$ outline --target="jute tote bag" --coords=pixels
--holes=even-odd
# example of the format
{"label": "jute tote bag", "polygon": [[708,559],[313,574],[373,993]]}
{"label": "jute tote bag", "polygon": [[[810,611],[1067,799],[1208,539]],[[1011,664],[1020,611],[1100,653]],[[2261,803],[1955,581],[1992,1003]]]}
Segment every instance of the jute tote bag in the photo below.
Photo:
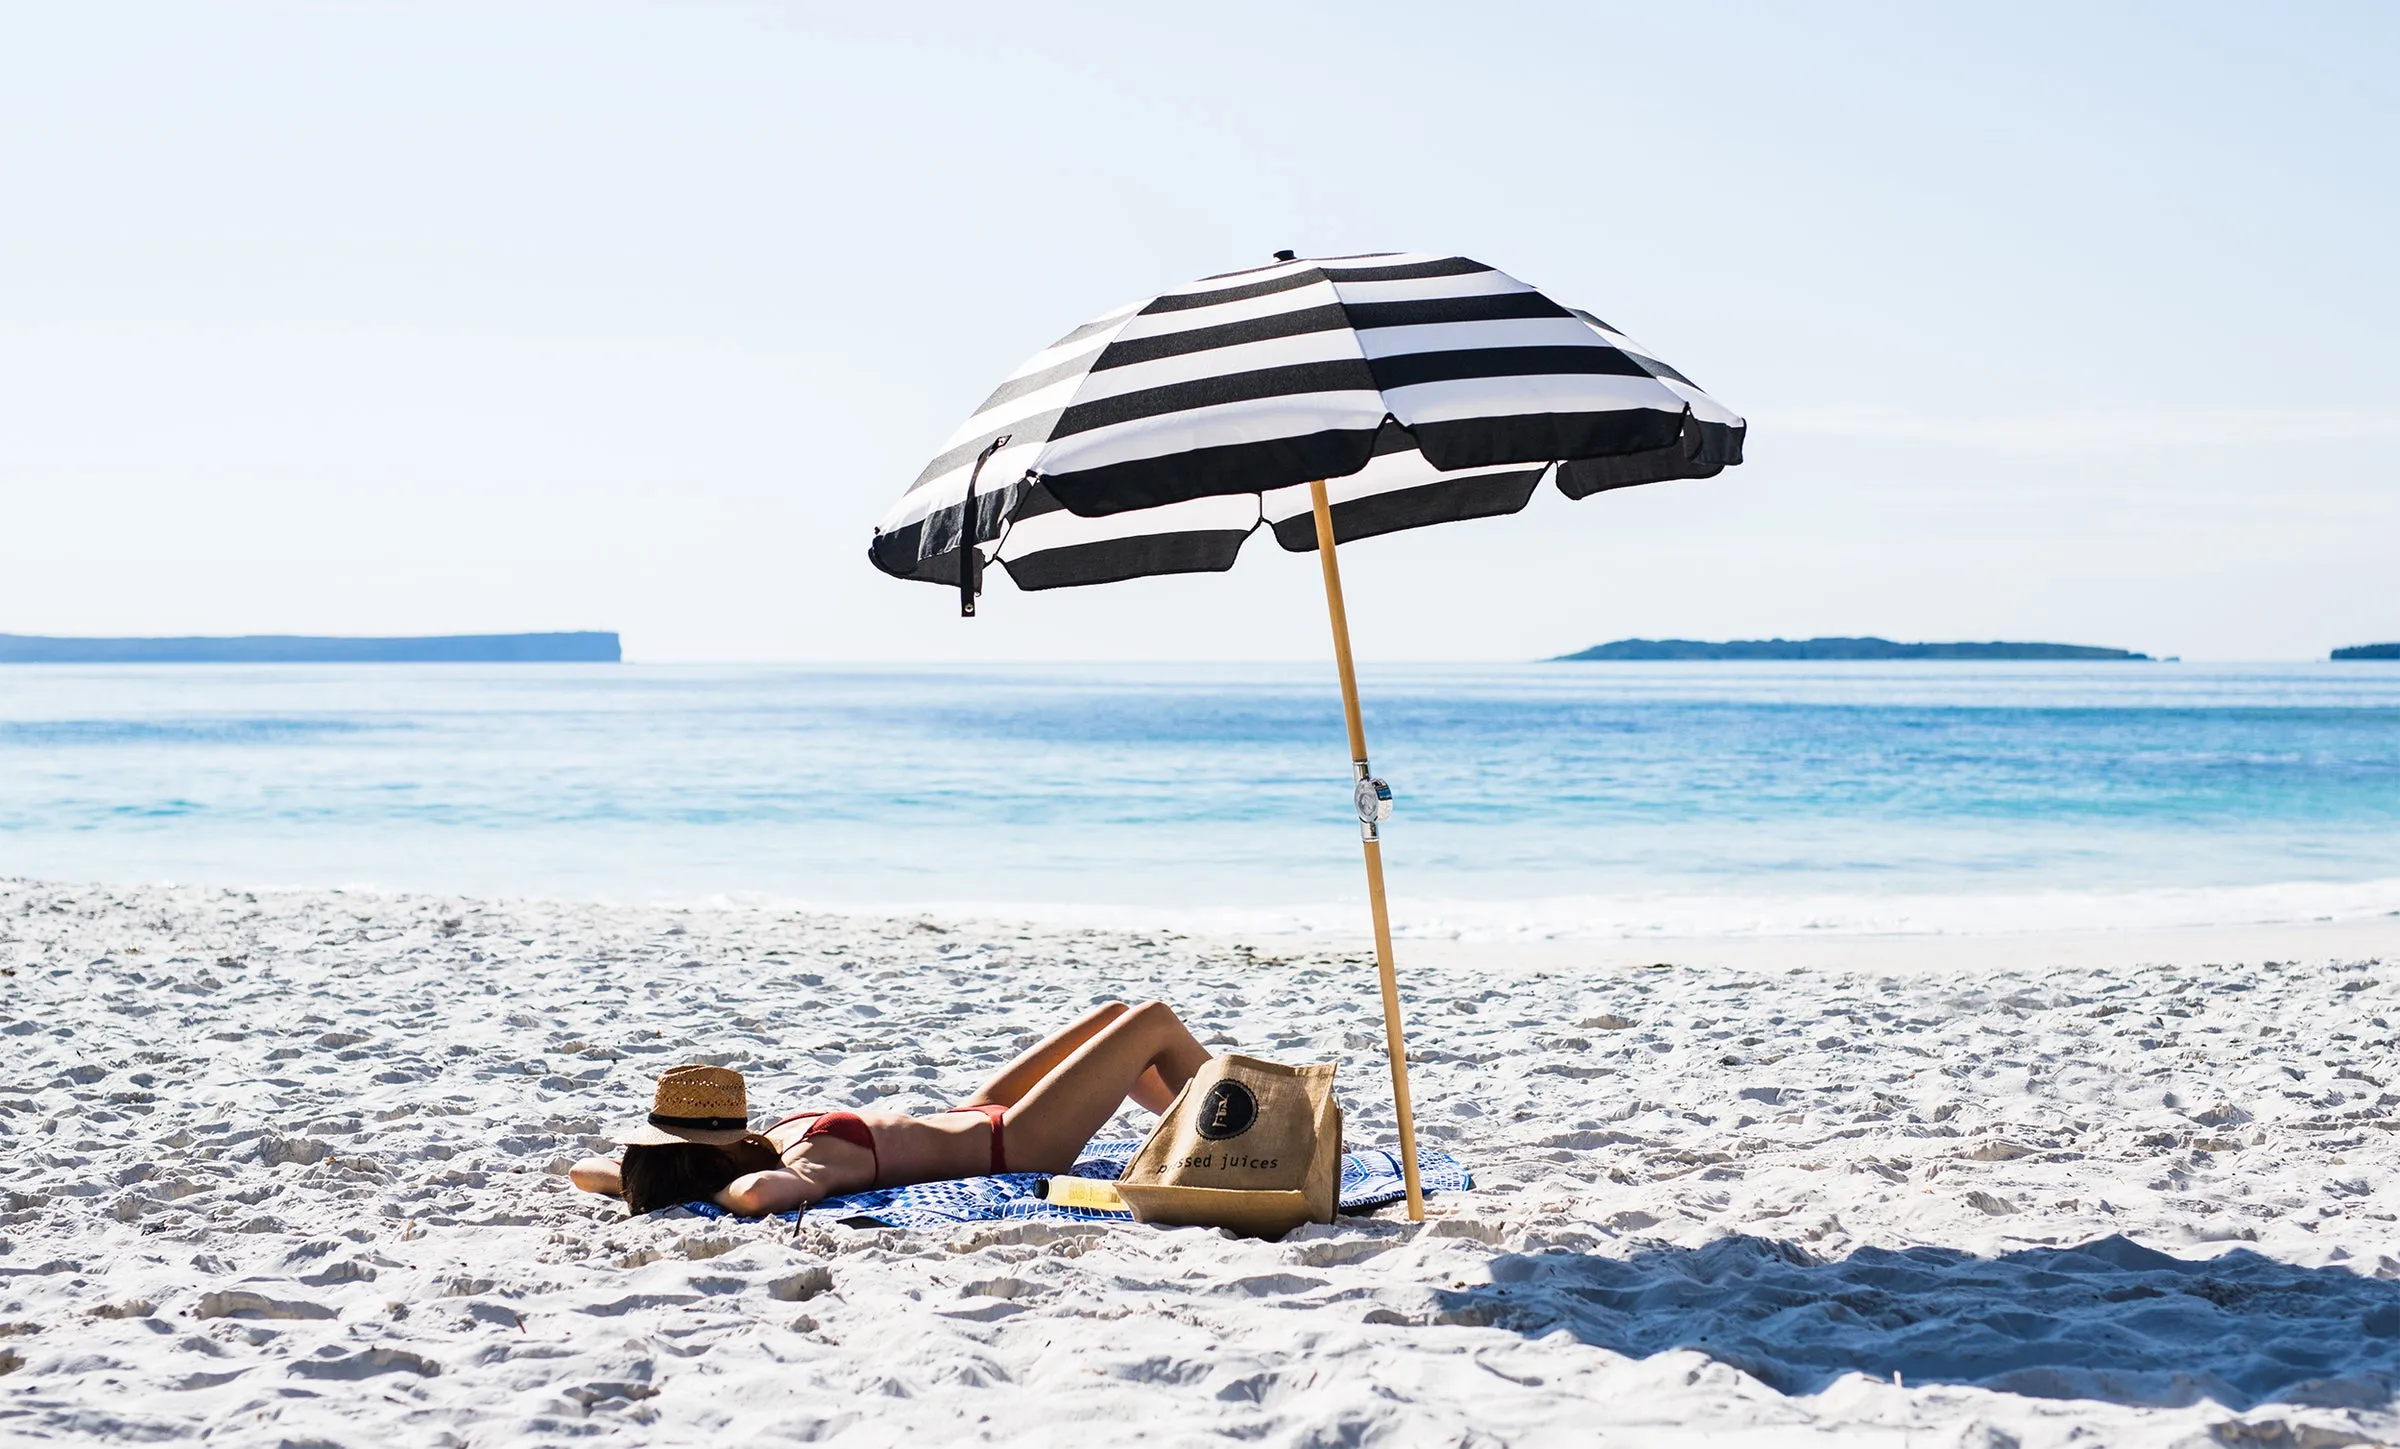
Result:
{"label": "jute tote bag", "polygon": [[1333,1222],[1340,1178],[1342,1115],[1333,1095],[1334,1065],[1289,1066],[1229,1053],[1211,1058],[1183,1088],[1133,1158],[1116,1186],[1136,1220],[1153,1223],[1216,1226],[1259,1237],[1279,1237],[1304,1221]]}

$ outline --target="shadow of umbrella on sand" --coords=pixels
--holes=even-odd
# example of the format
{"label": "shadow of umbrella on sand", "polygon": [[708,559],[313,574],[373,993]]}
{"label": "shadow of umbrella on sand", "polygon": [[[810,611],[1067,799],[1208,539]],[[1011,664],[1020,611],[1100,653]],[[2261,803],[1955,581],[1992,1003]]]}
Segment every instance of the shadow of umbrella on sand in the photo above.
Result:
{"label": "shadow of umbrella on sand", "polygon": [[2129,1405],[2182,1406],[2210,1400],[2240,1412],[2268,1402],[2335,1408],[2383,1408],[2400,1385],[2400,1283],[2337,1266],[2304,1268],[2240,1248],[2211,1259],[2181,1260],[2118,1235],[2064,1248],[2030,1248],[1986,1259],[1951,1247],[1859,1248],[1840,1260],[1820,1259],[1798,1244],[1731,1235],[1697,1248],[1637,1243],[1623,1257],[1561,1252],[1500,1255],[1489,1263],[1490,1283],[1435,1292],[1431,1321],[1510,1329],[1533,1338],[1564,1330],[1580,1341],[1640,1359],[1677,1350],[1696,1350],[1787,1394],[1815,1394],[1850,1372],[1917,1385],[1951,1383],[2040,1398],[2097,1400]]}
{"label": "shadow of umbrella on sand", "polygon": [[1037,353],[997,388],[878,524],[869,557],[886,574],[958,588],[963,615],[973,616],[988,558],[1024,590],[1096,584],[1158,574],[1225,571],[1262,523],[1288,551],[1319,551],[1350,744],[1410,1217],[1423,1218],[1414,1129],[1380,855],[1392,792],[1369,768],[1335,550],[1336,544],[1426,525],[1519,512],[1546,475],[1570,498],[1658,480],[1708,477],[1741,460],[1745,423],[1612,327],[1484,264],[1461,257],[1406,252],[1303,260],[1283,251],[1270,266],[1214,276],[1106,314]]}

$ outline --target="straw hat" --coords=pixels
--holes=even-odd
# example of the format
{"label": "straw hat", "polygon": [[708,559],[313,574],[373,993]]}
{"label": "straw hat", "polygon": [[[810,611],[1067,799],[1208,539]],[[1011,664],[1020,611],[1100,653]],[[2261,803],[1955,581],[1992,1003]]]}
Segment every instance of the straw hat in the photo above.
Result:
{"label": "straw hat", "polygon": [[644,1121],[626,1125],[613,1134],[616,1141],[626,1145],[665,1145],[683,1142],[727,1147],[750,1136],[745,1082],[741,1073],[722,1067],[695,1064],[674,1067],[658,1078],[651,1112]]}

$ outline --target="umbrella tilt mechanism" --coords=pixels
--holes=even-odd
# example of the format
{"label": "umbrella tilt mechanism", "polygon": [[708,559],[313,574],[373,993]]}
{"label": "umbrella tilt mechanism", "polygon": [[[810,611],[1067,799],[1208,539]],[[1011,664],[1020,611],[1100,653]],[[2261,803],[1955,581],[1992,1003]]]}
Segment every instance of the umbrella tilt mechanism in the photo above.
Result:
{"label": "umbrella tilt mechanism", "polygon": [[1424,1214],[1401,1013],[1380,850],[1381,823],[1392,813],[1391,787],[1371,773],[1335,545],[1335,535],[1326,486],[1320,479],[1309,485],[1320,559],[1353,764],[1372,923],[1409,1219],[1422,1222]]}
{"label": "umbrella tilt mechanism", "polygon": [[1355,783],[1354,796],[1359,816],[1363,841],[1379,841],[1381,824],[1390,818],[1394,807],[1392,790],[1386,781],[1373,775],[1366,759],[1354,760]]}

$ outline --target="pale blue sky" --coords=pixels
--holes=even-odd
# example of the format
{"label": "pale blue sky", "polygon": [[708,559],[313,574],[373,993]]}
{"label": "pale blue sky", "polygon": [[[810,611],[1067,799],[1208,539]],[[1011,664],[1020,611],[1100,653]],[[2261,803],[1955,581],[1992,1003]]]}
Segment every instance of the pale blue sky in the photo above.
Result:
{"label": "pale blue sky", "polygon": [[1255,538],[1233,574],[1023,596],[1001,585],[973,623],[942,590],[883,579],[863,559],[869,525],[998,377],[1071,325],[1122,301],[1271,254],[1438,248],[1481,258],[1625,328],[1752,419],[1750,463],[1726,474],[1360,544],[1344,553],[1367,659],[1526,658],[1630,634],[2049,638],[2214,658],[2301,658],[2400,631],[2400,283],[2400,7],[1607,5],[1079,7],[200,2],[11,6],[0,27],[0,626],[19,632],[415,632],[611,626],[641,659],[1319,658],[1325,645],[1313,563]]}

